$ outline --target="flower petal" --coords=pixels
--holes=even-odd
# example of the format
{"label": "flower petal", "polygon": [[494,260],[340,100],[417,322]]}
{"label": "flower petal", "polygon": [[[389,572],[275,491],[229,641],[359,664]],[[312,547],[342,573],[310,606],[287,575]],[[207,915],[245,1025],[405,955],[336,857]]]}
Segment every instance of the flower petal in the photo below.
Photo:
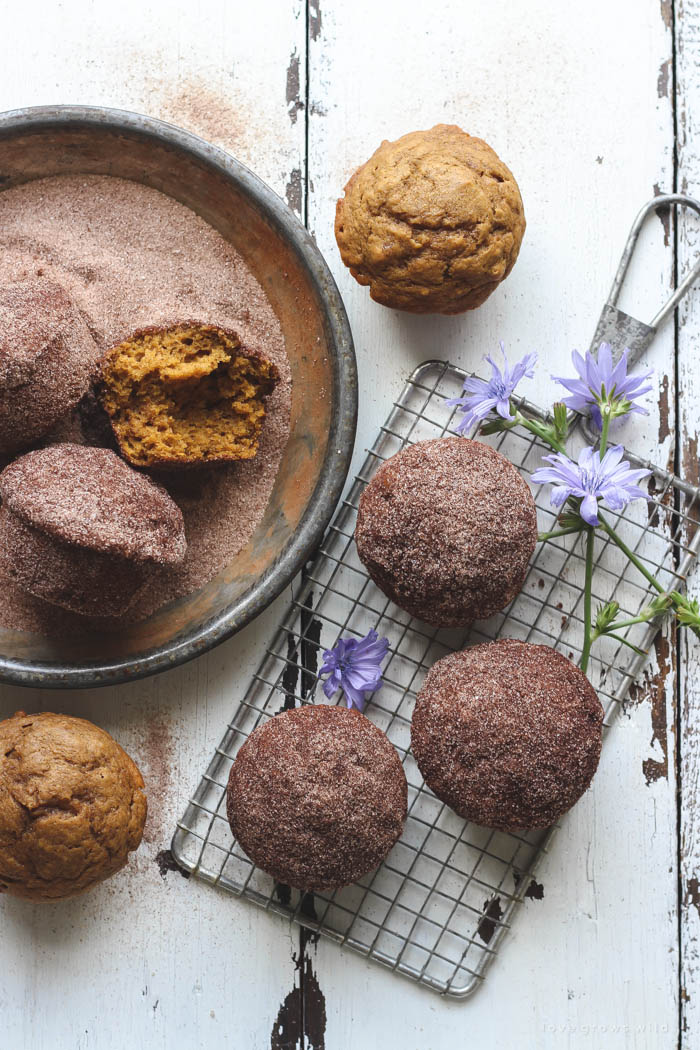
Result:
{"label": "flower petal", "polygon": [[355,706],[358,710],[363,711],[365,706],[365,697],[364,693],[361,689],[357,689],[351,684],[345,681],[342,688],[348,702],[348,707]]}
{"label": "flower petal", "polygon": [[534,368],[537,361],[537,354],[532,352],[525,355],[525,357],[514,366],[510,379],[511,392],[519,382],[524,378],[532,378],[534,375]]}
{"label": "flower petal", "polygon": [[597,501],[594,495],[588,494],[582,499],[580,510],[581,517],[590,525],[597,526],[599,522],[597,511],[598,510]]}
{"label": "flower petal", "polygon": [[612,370],[610,378],[611,390],[615,389],[618,395],[627,379],[627,363],[629,351],[626,347],[623,352],[620,358]]}
{"label": "flower petal", "polygon": [[337,691],[341,684],[335,682],[334,678],[332,677],[323,682],[323,691],[327,698],[331,699]]}
{"label": "flower petal", "polygon": [[604,455],[600,464],[601,474],[609,474],[616,469],[621,462],[624,454],[624,449],[622,445],[617,445],[609,448]]}
{"label": "flower petal", "polygon": [[501,371],[499,367],[490,355],[486,355],[484,359],[489,365],[492,373],[491,378],[491,383],[495,380],[502,380],[503,378]]}
{"label": "flower petal", "polygon": [[578,351],[574,350],[572,353],[572,362],[582,382],[586,383],[586,363],[583,357]]}
{"label": "flower petal", "polygon": [[337,666],[336,654],[331,651],[325,651],[324,654],[325,658],[318,675],[329,673],[335,670]]}
{"label": "flower petal", "polygon": [[579,380],[573,379],[569,379],[552,375],[551,378],[573,394],[585,398],[587,402],[593,399],[587,386]]}
{"label": "flower petal", "polygon": [[558,484],[563,480],[560,471],[554,468],[539,468],[531,474],[531,480],[537,484],[549,484],[547,483]]}
{"label": "flower petal", "polygon": [[463,388],[463,392],[471,394],[478,394],[487,393],[490,389],[487,381],[478,377],[467,377],[464,381]]}
{"label": "flower petal", "polygon": [[612,352],[610,344],[606,342],[601,342],[599,349],[597,363],[602,382],[605,384],[608,394],[610,393],[610,388],[613,370]]}
{"label": "flower petal", "polygon": [[572,494],[571,490],[567,487],[563,486],[557,486],[552,489],[550,496],[550,502],[553,507],[562,507]]}
{"label": "flower petal", "polygon": [[454,432],[461,435],[465,434],[473,428],[479,420],[470,413],[468,413],[454,426]]}

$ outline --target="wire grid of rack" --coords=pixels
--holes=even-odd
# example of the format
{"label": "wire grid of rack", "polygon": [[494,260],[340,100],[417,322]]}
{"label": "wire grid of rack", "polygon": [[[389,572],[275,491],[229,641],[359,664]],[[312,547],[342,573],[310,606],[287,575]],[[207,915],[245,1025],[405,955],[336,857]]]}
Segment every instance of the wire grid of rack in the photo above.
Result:
{"label": "wire grid of rack", "polygon": [[[379,465],[407,444],[451,433],[455,412],[444,401],[460,392],[466,373],[445,362],[425,362],[411,375],[306,574],[300,591],[277,630],[173,837],[173,853],[180,867],[233,894],[300,923],[440,993],[463,998],[478,988],[531,882],[539,859],[548,848],[555,829],[517,834],[494,831],[466,823],[436,799],[424,783],[409,748],[411,712],[425,674],[435,660],[459,647],[504,636],[553,646],[575,661],[580,655],[583,636],[583,552],[579,536],[555,538],[538,545],[522,592],[506,610],[466,632],[433,629],[401,612],[370,580],[353,547],[353,531],[359,496]],[[386,733],[402,757],[409,787],[408,818],[402,837],[381,866],[356,884],[332,893],[309,895],[278,884],[251,863],[232,837],[226,817],[225,797],[228,774],[239,746],[256,727],[285,708],[317,700],[319,658],[343,633],[363,637],[371,627],[390,640],[382,690],[373,695],[365,713]],[[630,504],[621,515],[608,512],[608,520],[666,590],[682,588],[700,542],[700,492],[662,469],[646,463],[654,471],[649,481],[650,501]],[[648,601],[648,584],[607,536],[597,541],[594,602],[619,601],[619,618],[633,618]],[[588,673],[604,704],[606,728],[625,699],[646,658],[620,642],[603,637],[596,645]],[[530,433],[518,428],[488,439],[528,477],[546,450]],[[625,637],[646,654],[659,627],[655,623],[631,626]],[[535,492],[540,530],[551,532],[555,518],[545,490]],[[572,438],[585,444],[580,420],[573,418]]]}

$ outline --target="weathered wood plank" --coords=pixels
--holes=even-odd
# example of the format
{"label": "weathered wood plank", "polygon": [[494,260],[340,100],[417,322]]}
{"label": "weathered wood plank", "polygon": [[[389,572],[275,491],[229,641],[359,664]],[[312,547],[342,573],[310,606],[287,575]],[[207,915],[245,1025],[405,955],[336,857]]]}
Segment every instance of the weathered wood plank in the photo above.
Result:
{"label": "weathered wood plank", "polygon": [[[129,871],[80,899],[60,905],[33,907],[16,901],[0,900],[3,1045],[14,1050],[56,1050],[60,1047],[207,1047],[217,1043],[259,1048],[270,1047],[273,1031],[281,1047],[302,1012],[297,997],[288,997],[299,981],[295,962],[299,935],[288,926],[199,883],[189,883],[157,859],[168,846],[175,824],[229,718],[243,681],[250,675],[281,611],[284,598],[253,625],[211,654],[185,667],[146,682],[102,691],[63,693],[0,688],[0,718],[18,709],[54,709],[90,718],[113,733],[133,755],[145,774],[150,807],[146,838]],[[147,5],[130,0],[120,5],[79,0],[59,6],[30,1],[8,11],[0,45],[0,110],[47,103],[99,104],[150,113],[186,127],[236,154],[301,212],[304,181],[305,4],[300,0],[285,5],[265,0],[247,8],[222,2],[194,6],[180,1]]]}
{"label": "weathered wood plank", "polygon": [[[658,665],[609,741],[594,789],[573,813],[537,877],[544,895],[529,898],[485,987],[469,1005],[444,1003],[328,944],[309,955],[318,979],[317,1005],[295,992],[298,934],[271,918],[172,872],[162,879],[156,861],[280,612],[282,600],[251,627],[208,657],[153,681],[93,694],[0,693],[0,716],[18,707],[54,707],[93,718],[115,733],[143,765],[155,801],[146,841],[133,873],[64,908],[28,909],[2,901],[0,957],[6,976],[0,991],[5,1040],[12,1047],[102,1046],[115,1033],[121,1046],[206,1046],[217,1040],[255,1047],[324,1046],[320,994],[326,996],[327,1046],[455,1046],[455,1032],[467,1031],[474,1046],[496,1042],[536,1047],[674,1047],[677,1000],[673,653],[660,648]],[[348,4],[311,0],[310,225],[339,279],[351,316],[361,362],[360,456],[411,366],[429,356],[446,356],[470,368],[502,338],[514,353],[539,349],[547,372],[565,370],[569,349],[587,345],[635,208],[672,179],[670,3],[594,0],[580,10],[546,0],[502,6],[445,0],[438,17],[392,0]],[[16,9],[0,48],[0,108],[48,102],[93,102],[149,111],[186,126],[234,151],[301,211],[304,201],[305,9],[264,0],[251,10],[217,0],[196,10],[182,2],[110,5],[77,0],[54,10],[34,0]],[[478,313],[455,319],[409,318],[373,305],[341,267],[332,236],[333,204],[348,175],[385,137],[450,119],[491,141],[521,182],[529,224],[522,257],[506,285]],[[658,459],[669,455],[674,428],[673,332],[667,328],[649,355],[662,380],[659,409],[636,423],[630,443]],[[640,315],[648,318],[672,275],[662,224],[653,221],[647,231],[645,260],[631,274]],[[697,3],[684,3],[682,13],[688,32],[698,25]],[[688,938],[697,916],[688,868]],[[544,378],[530,387],[534,398],[550,389]],[[308,1013],[307,1035],[297,1026],[300,1008]],[[693,318],[686,323],[688,363]]]}
{"label": "weathered wood plank", "polygon": [[[698,824],[698,790],[700,779],[700,642],[690,634],[682,638],[682,673],[680,683],[679,728],[680,772],[680,887],[681,999],[681,1047],[689,1049],[697,1044],[700,1022],[700,831]],[[697,140],[697,107],[700,102],[700,72],[697,61],[700,38],[700,4],[693,0],[684,0],[675,4],[678,160],[678,189],[696,197],[700,196],[700,153]],[[700,326],[700,296],[696,291],[685,298],[678,313],[679,468],[689,481],[699,484],[698,434],[699,430],[697,333]],[[683,217],[678,227],[679,275],[685,273],[700,253],[700,222],[691,213]],[[689,593],[696,598],[700,597],[700,582],[696,576],[689,584]]]}
{"label": "weathered wood plank", "polygon": [[[544,367],[528,389],[535,400],[552,394],[548,373],[567,371],[570,349],[587,347],[636,209],[659,190],[673,186],[672,47],[670,24],[656,1],[608,3],[598,0],[581,9],[547,2],[501,6],[446,0],[437,18],[408,17],[400,0],[342,5],[322,2],[310,46],[309,224],[334,271],[350,313],[360,366],[360,414],[356,464],[412,366],[428,357],[446,357],[473,370],[501,338],[514,355],[537,348]],[[570,816],[538,877],[544,897],[528,899],[483,989],[466,1005],[442,1002],[323,942],[317,946],[318,977],[326,996],[329,1040],[335,1045],[454,1045],[454,1032],[465,1027],[474,1046],[495,1042],[541,1047],[627,1046],[654,1047],[674,1045],[677,1031],[676,838],[672,651],[661,643],[660,658],[608,742],[594,787]],[[380,141],[440,121],[455,122],[490,142],[517,176],[524,198],[528,227],[520,259],[508,280],[479,311],[456,318],[416,318],[377,306],[342,267],[332,231],[335,202],[352,170],[370,156]],[[658,460],[671,456],[674,421],[674,341],[672,325],[663,330],[648,357],[660,377],[660,397],[649,418],[633,422],[624,437],[631,445]],[[650,319],[672,282],[673,257],[662,222],[651,219],[622,306]]]}
{"label": "weathered wood plank", "polygon": [[55,104],[94,104],[143,112],[173,122],[234,153],[301,212],[304,180],[305,130],[304,126],[306,17],[304,0],[281,4],[266,0],[248,9],[219,0],[195,6],[182,0],[145,6],[137,0],[126,0],[117,6],[102,0],[73,0],[63,5],[44,4],[41,0],[29,0],[12,8],[11,22],[0,43],[3,59],[0,89],[3,110],[21,106]]}

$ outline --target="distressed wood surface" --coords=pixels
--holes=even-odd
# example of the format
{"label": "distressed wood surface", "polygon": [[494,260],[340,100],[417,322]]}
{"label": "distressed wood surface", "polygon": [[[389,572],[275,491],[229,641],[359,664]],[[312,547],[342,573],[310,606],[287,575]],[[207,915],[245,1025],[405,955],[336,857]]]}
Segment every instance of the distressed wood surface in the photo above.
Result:
{"label": "distressed wood surface", "polygon": [[[673,184],[672,27],[656,3],[591,3],[583,10],[541,2],[526,5],[449,5],[439,20],[404,19],[399,2],[324,5],[320,30],[310,49],[309,224],[336,274],[350,314],[360,362],[361,406],[356,456],[360,456],[385,408],[387,384],[395,397],[405,371],[427,357],[445,356],[473,370],[502,337],[515,354],[537,348],[545,367],[530,388],[534,400],[552,396],[547,374],[567,367],[571,348],[588,346],[634,214],[649,197]],[[678,1028],[676,818],[673,725],[674,678],[670,650],[662,641],[659,657],[608,742],[594,788],[568,817],[552,852],[537,875],[541,896],[528,899],[483,988],[469,1004],[440,1004],[421,992],[402,997],[393,977],[337,953],[322,941],[318,947],[318,970],[328,1006],[328,1044],[342,1046],[354,1021],[352,1045],[362,1046],[361,1032],[376,1045],[391,1045],[396,1032],[409,1046],[444,1047],[462,1030],[474,1046],[581,1047],[675,1047]],[[442,120],[453,121],[486,138],[511,166],[522,189],[529,224],[520,259],[508,281],[478,312],[451,319],[417,319],[375,307],[342,268],[331,231],[335,197],[356,164],[371,153],[378,140]],[[648,320],[672,283],[673,254],[664,224],[653,218],[645,230],[621,305]],[[629,441],[656,460],[671,455],[674,420],[674,341],[672,325],[661,332],[648,357],[660,376],[660,403],[646,420],[632,424]]]}
{"label": "distressed wood surface", "polygon": [[[114,734],[136,759],[147,781],[149,818],[144,842],[128,873],[81,899],[61,906],[26,906],[7,900],[0,901],[0,1009],[3,1050],[36,1050],[203,1047],[217,1044],[269,1048],[273,1031],[281,1046],[301,1028],[298,931],[167,870],[167,851],[174,826],[231,713],[240,683],[253,672],[262,645],[281,613],[284,598],[251,627],[207,657],[154,679],[112,689],[54,694],[6,688],[1,691],[0,716],[18,709],[55,709],[90,718]],[[0,110],[45,103],[100,104],[150,113],[181,125],[229,149],[260,174],[279,194],[298,206],[305,152],[305,121],[299,117],[295,79],[305,68],[306,14],[302,3],[259,2],[247,14],[225,2],[203,5],[84,2],[50,5],[38,1],[16,8],[12,30],[1,37]]]}
{"label": "distressed wood surface", "polygon": [[[691,140],[700,4],[633,0],[592,0],[582,8],[541,0],[488,6],[473,0],[443,0],[438,15],[398,0],[259,1],[253,9],[219,0],[199,5],[71,0],[54,9],[35,0],[12,10],[12,31],[0,39],[0,109],[43,103],[95,103],[140,110],[185,126],[237,154],[307,220],[341,287],[353,327],[361,375],[356,465],[410,369],[427,357],[446,357],[473,370],[501,338],[515,355],[536,348],[544,365],[528,390],[534,401],[551,396],[548,373],[568,370],[570,349],[587,347],[635,210],[655,193],[680,185],[698,193],[698,158]],[[680,648],[667,636],[606,745],[595,785],[566,820],[482,990],[466,1004],[446,1002],[323,942],[313,944],[283,922],[167,869],[169,836],[283,607],[284,596],[248,629],[204,658],[151,681],[92,693],[50,694],[6,688],[0,691],[0,714],[51,707],[91,718],[112,732],[137,759],[147,779],[151,806],[146,840],[129,872],[72,904],[38,907],[0,901],[0,1014],[7,1048],[229,1046],[295,1048],[509,1046],[529,1048],[672,1048],[678,1044],[681,1016],[686,1047],[697,1046],[700,967],[700,854],[693,809],[698,779],[696,649]],[[520,259],[507,283],[477,312],[458,318],[414,318],[374,305],[342,267],[332,233],[334,203],[351,172],[383,139],[440,121],[455,122],[490,142],[516,174],[525,200],[528,228]],[[672,462],[677,428],[685,473],[697,472],[697,294],[659,335],[647,358],[659,377],[659,398],[649,417],[635,420],[624,440],[657,461]],[[650,219],[621,305],[648,321],[672,283],[676,240],[682,262],[698,247],[694,227]],[[677,762],[680,758],[682,855],[678,862]],[[676,415],[676,341],[681,412]],[[676,699],[681,707],[682,735],[676,735]],[[678,172],[674,166],[675,124],[679,135]]]}
{"label": "distressed wood surface", "polygon": [[[681,961],[681,1048],[689,1050],[696,1045],[700,1026],[700,831],[698,825],[698,798],[700,783],[700,641],[689,635],[682,640],[678,748],[679,753],[680,871],[679,894]],[[698,66],[698,49],[700,45],[700,4],[693,0],[676,3],[675,14],[677,45],[676,49],[678,165],[677,182],[679,190],[700,197],[700,154],[696,137],[698,124],[697,106],[700,102],[700,70]],[[698,386],[697,333],[700,326],[700,303],[696,295],[681,303],[677,320],[679,412],[678,419],[679,465],[685,476],[697,484],[700,480],[698,445],[700,426]],[[678,225],[679,274],[684,274],[700,253],[700,223],[689,213]],[[700,600],[700,579],[690,580],[689,593]]]}

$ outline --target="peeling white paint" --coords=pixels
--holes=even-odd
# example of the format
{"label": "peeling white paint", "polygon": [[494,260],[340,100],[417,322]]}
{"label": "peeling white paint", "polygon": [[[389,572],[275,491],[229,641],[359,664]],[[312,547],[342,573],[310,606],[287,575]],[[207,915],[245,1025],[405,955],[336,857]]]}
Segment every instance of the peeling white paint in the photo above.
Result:
{"label": "peeling white paint", "polygon": [[[672,99],[658,92],[659,72],[671,57],[671,5],[657,0],[591,0],[583,6],[536,0],[487,5],[476,0],[444,0],[437,10],[399,0],[309,0],[310,225],[337,278],[351,315],[360,368],[359,458],[411,367],[427,357],[443,356],[472,369],[502,338],[515,353],[538,349],[544,368],[529,390],[534,400],[551,392],[547,374],[566,370],[571,349],[587,347],[634,213],[654,191],[673,187]],[[545,896],[524,906],[483,989],[467,1004],[448,1003],[321,941],[313,965],[326,998],[328,1048],[500,1046],[537,1050],[668,1050],[676,1045],[678,1012],[676,822],[673,680],[669,675],[667,697],[669,775],[646,786],[641,763],[653,753],[649,702],[633,704],[608,741],[594,787],[570,815],[537,877]],[[159,873],[154,856],[169,844],[162,837],[143,847],[130,872],[76,902],[42,908],[0,901],[2,1046],[40,1050],[121,1045],[140,1050],[209,1047],[226,1032],[232,1045],[267,1048],[280,1005],[295,983],[289,925],[193,881]],[[62,102],[106,104],[178,119],[235,152],[284,197],[296,170],[305,186],[305,115],[290,119],[287,83],[290,55],[299,55],[300,99],[305,98],[306,5],[262,0],[251,6],[216,0],[207,3],[67,0],[60,6],[28,0],[8,12],[0,44],[0,108]],[[334,203],[352,170],[369,156],[381,139],[449,120],[490,141],[519,179],[529,223],[521,257],[508,281],[478,312],[458,318],[411,318],[373,305],[340,264],[332,233]],[[55,708],[92,718],[114,733],[139,761],[152,721],[168,721],[172,764],[157,828],[172,828],[289,596],[284,596],[252,626],[208,656],[155,680],[91,694],[0,690],[0,716],[20,706]],[[684,0],[675,17],[683,48],[678,51],[680,176],[699,193],[700,159],[690,133],[700,101],[700,83],[694,61],[700,39],[700,0]],[[647,227],[622,305],[643,318],[654,313],[670,284],[673,265],[661,222]],[[670,415],[660,448],[658,407],[632,423],[627,440],[641,453],[665,462],[674,433],[674,333],[668,325],[649,353],[649,364],[668,378]],[[683,433],[698,431],[697,296],[683,307],[680,347]],[[700,916],[689,891],[683,907],[685,1010],[688,1032],[698,1032]],[[691,680],[684,697],[683,798],[698,798],[700,690]],[[689,803],[683,819],[684,887],[700,874],[700,842]],[[199,111],[182,101],[192,84],[202,87]],[[681,245],[696,249],[698,232],[681,226]],[[689,667],[700,682],[700,650],[692,648]]]}

